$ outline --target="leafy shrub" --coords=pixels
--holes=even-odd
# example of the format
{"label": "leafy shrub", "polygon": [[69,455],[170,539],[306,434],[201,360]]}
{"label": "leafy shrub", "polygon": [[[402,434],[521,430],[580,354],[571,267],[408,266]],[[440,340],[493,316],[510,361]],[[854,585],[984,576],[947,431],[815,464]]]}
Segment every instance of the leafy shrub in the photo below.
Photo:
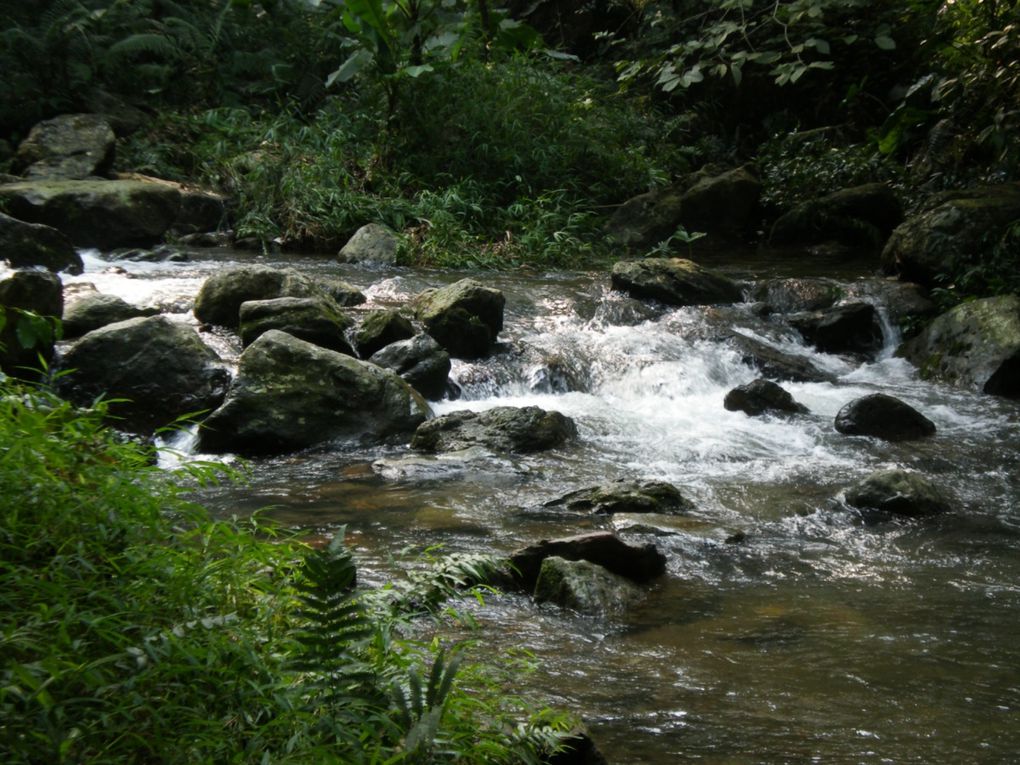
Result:
{"label": "leafy shrub", "polygon": [[482,564],[469,561],[419,573],[409,585],[375,593],[354,588],[354,563],[340,542],[310,554],[293,541],[265,539],[270,530],[253,521],[251,529],[209,521],[202,509],[186,499],[187,486],[220,478],[219,468],[190,464],[183,476],[154,468],[151,451],[103,428],[104,403],[82,412],[42,390],[0,381],[0,758],[4,763],[115,762],[416,762],[530,762],[556,744],[564,719],[545,713],[537,717],[475,668],[462,666],[435,640],[417,644],[402,637],[412,614],[436,611],[473,570]]}

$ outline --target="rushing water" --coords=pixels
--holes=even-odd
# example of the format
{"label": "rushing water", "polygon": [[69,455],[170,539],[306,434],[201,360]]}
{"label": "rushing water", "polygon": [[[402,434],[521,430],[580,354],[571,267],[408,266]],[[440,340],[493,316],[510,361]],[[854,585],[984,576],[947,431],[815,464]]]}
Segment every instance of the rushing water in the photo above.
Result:
{"label": "rushing water", "polygon": [[[453,376],[463,388],[461,400],[435,404],[435,412],[530,404],[561,411],[577,420],[579,442],[549,454],[520,456],[420,456],[401,448],[365,449],[339,446],[255,462],[251,484],[210,490],[203,499],[223,516],[264,512],[290,525],[326,532],[345,523],[367,580],[380,582],[407,558],[403,550],[441,544],[447,551],[509,551],[524,544],[597,527],[615,528],[630,541],[655,543],[669,556],[668,574],[623,616],[583,617],[511,595],[468,606],[480,625],[470,635],[490,657],[516,649],[532,652],[540,664],[521,690],[582,714],[611,763],[1000,763],[1020,761],[1020,473],[1016,447],[1020,416],[1016,403],[928,384],[891,353],[895,337],[873,364],[814,353],[778,321],[761,320],[749,306],[655,310],[610,291],[604,274],[484,275],[484,280],[506,292],[507,313],[501,353],[479,363],[455,362]],[[727,339],[733,330],[805,356],[837,377],[837,383],[783,384],[811,414],[793,419],[752,418],[722,409],[725,392],[756,377]],[[933,522],[866,525],[841,501],[844,488],[877,468],[895,466],[924,471],[955,495],[956,511]],[[193,254],[191,263],[121,264],[122,272],[90,252],[82,280],[136,303],[158,305],[189,322],[190,300],[205,277],[239,254]],[[670,480],[698,507],[686,517],[617,517],[609,521],[549,511],[541,503],[571,490],[619,477]],[[938,425],[938,435],[929,441],[897,445],[841,435],[832,426],[834,415],[849,399],[880,390],[916,406]],[[453,281],[463,273],[352,270],[323,259],[286,259],[289,266],[345,278],[363,288],[373,306],[399,304],[423,288]],[[814,273],[854,280],[860,265],[732,257],[720,263],[740,278]],[[229,360],[240,351],[235,339],[223,333],[206,337]]]}

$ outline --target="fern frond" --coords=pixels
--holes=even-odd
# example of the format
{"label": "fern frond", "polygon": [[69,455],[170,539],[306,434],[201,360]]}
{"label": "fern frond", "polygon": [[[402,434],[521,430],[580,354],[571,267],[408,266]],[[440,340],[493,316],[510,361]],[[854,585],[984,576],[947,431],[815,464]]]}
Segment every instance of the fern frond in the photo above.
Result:
{"label": "fern frond", "polygon": [[163,34],[150,32],[132,34],[111,45],[107,51],[108,63],[112,65],[125,62],[142,55],[150,56],[165,60],[175,60],[179,55],[179,49],[172,40]]}

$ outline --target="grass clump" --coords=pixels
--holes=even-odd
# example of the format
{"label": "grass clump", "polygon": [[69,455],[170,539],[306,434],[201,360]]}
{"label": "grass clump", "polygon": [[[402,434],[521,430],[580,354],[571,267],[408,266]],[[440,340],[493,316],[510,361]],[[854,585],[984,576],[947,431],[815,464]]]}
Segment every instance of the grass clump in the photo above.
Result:
{"label": "grass clump", "polygon": [[481,668],[458,666],[457,652],[444,651],[437,638],[418,643],[406,639],[411,602],[436,606],[467,576],[486,563],[471,560],[452,578],[448,566],[420,587],[425,600],[357,589],[353,559],[339,540],[315,553],[294,542],[266,539],[266,529],[210,521],[202,508],[187,500],[183,480],[216,480],[219,471],[194,465],[185,476],[154,468],[151,449],[126,441],[102,425],[105,405],[81,412],[45,390],[0,380],[0,760],[6,763],[482,762],[532,762],[555,745],[564,721],[551,715],[532,716],[524,703],[499,693],[498,681]]}

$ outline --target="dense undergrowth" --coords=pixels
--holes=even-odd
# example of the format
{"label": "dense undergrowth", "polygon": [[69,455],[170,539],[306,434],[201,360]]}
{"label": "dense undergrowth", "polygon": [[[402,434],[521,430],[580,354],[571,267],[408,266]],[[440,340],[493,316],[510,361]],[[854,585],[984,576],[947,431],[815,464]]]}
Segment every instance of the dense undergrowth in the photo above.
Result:
{"label": "dense undergrowth", "polygon": [[191,465],[183,475],[154,468],[151,449],[126,441],[103,425],[105,404],[80,412],[44,390],[5,381],[0,385],[0,760],[5,763],[120,762],[183,763],[422,763],[535,762],[554,745],[565,720],[548,712],[534,713],[510,693],[497,670],[461,665],[458,648],[445,649],[421,621],[439,610],[455,590],[477,579],[490,564],[482,558],[449,559],[381,590],[356,589],[354,560],[339,540],[316,552],[291,539],[277,539],[254,519],[242,525],[213,521],[186,496],[186,485],[222,478],[222,468]]}

